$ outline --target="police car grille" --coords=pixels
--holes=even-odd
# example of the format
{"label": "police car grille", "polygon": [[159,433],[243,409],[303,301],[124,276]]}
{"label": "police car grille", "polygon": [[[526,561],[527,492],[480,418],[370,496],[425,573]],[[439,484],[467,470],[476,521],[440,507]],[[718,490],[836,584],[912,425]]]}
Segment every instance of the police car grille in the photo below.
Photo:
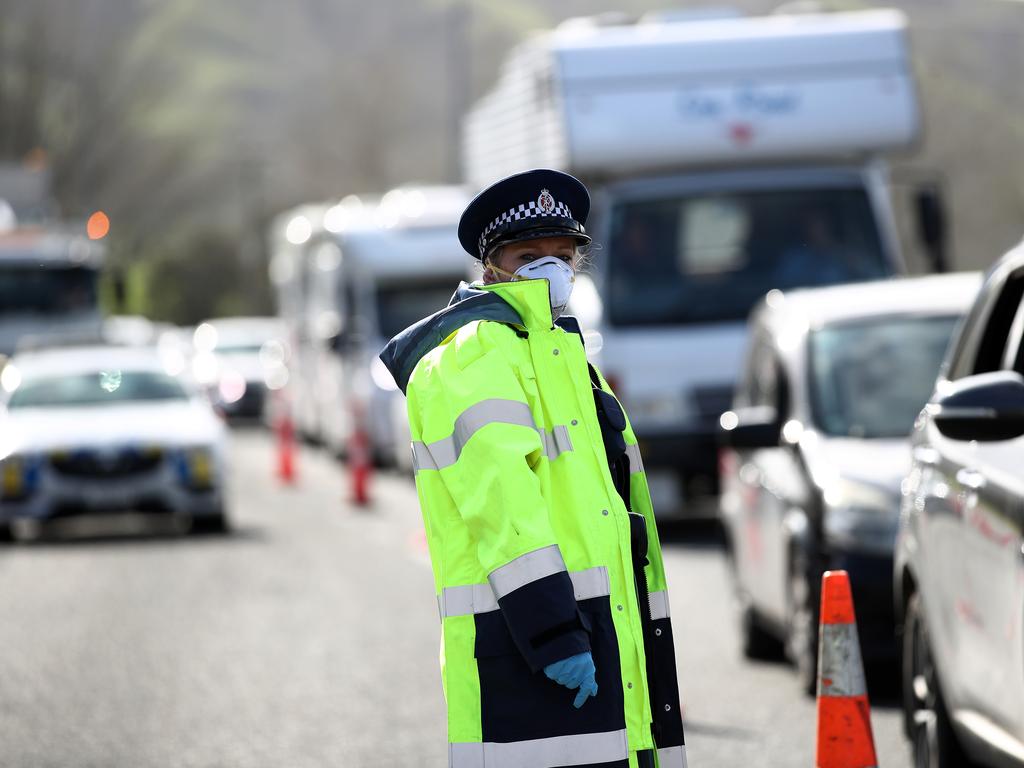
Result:
{"label": "police car grille", "polygon": [[112,456],[104,456],[96,454],[80,454],[51,458],[51,464],[54,470],[64,475],[76,477],[124,477],[144,473],[156,468],[162,460],[162,455],[144,455],[132,452],[125,452]]}

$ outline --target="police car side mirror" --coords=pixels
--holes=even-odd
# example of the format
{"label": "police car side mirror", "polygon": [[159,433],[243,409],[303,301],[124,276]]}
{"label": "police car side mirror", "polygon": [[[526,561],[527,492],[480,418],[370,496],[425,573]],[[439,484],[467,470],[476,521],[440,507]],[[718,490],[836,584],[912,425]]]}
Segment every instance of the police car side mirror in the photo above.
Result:
{"label": "police car side mirror", "polygon": [[769,406],[753,406],[727,411],[722,414],[719,420],[718,440],[720,445],[735,449],[753,449],[772,448],[780,445],[782,433],[782,426],[776,410]]}

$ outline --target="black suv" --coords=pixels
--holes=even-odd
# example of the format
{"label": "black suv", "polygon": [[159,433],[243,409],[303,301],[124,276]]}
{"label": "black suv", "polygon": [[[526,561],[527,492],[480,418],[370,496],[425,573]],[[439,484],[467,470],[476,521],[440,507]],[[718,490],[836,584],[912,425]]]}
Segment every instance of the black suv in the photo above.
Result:
{"label": "black suv", "polygon": [[912,437],[913,467],[904,482],[900,528],[894,565],[896,610],[902,633],[905,721],[918,766],[1024,766],[1024,438],[1024,242],[1000,260],[990,272],[971,310],[955,334],[929,403],[917,419]]}

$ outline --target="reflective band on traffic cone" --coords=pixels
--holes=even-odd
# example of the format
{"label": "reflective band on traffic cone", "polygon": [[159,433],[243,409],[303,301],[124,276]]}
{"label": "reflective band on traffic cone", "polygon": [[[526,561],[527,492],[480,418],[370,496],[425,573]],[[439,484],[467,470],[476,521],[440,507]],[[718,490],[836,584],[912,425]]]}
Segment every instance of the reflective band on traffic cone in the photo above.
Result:
{"label": "reflective band on traffic cone", "polygon": [[816,761],[817,768],[875,768],[877,761],[870,720],[870,710],[848,574],[844,571],[830,571],[823,574],[818,664],[817,713],[818,719]]}

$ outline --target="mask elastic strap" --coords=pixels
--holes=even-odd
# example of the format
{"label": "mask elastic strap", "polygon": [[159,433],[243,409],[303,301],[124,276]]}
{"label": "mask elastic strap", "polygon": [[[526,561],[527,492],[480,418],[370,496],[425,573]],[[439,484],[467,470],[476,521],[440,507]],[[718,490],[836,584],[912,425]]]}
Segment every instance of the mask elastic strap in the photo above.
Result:
{"label": "mask elastic strap", "polygon": [[513,282],[525,279],[520,275],[511,273],[498,267],[492,263],[487,265],[486,269],[490,269],[503,276],[509,279],[507,280]]}

